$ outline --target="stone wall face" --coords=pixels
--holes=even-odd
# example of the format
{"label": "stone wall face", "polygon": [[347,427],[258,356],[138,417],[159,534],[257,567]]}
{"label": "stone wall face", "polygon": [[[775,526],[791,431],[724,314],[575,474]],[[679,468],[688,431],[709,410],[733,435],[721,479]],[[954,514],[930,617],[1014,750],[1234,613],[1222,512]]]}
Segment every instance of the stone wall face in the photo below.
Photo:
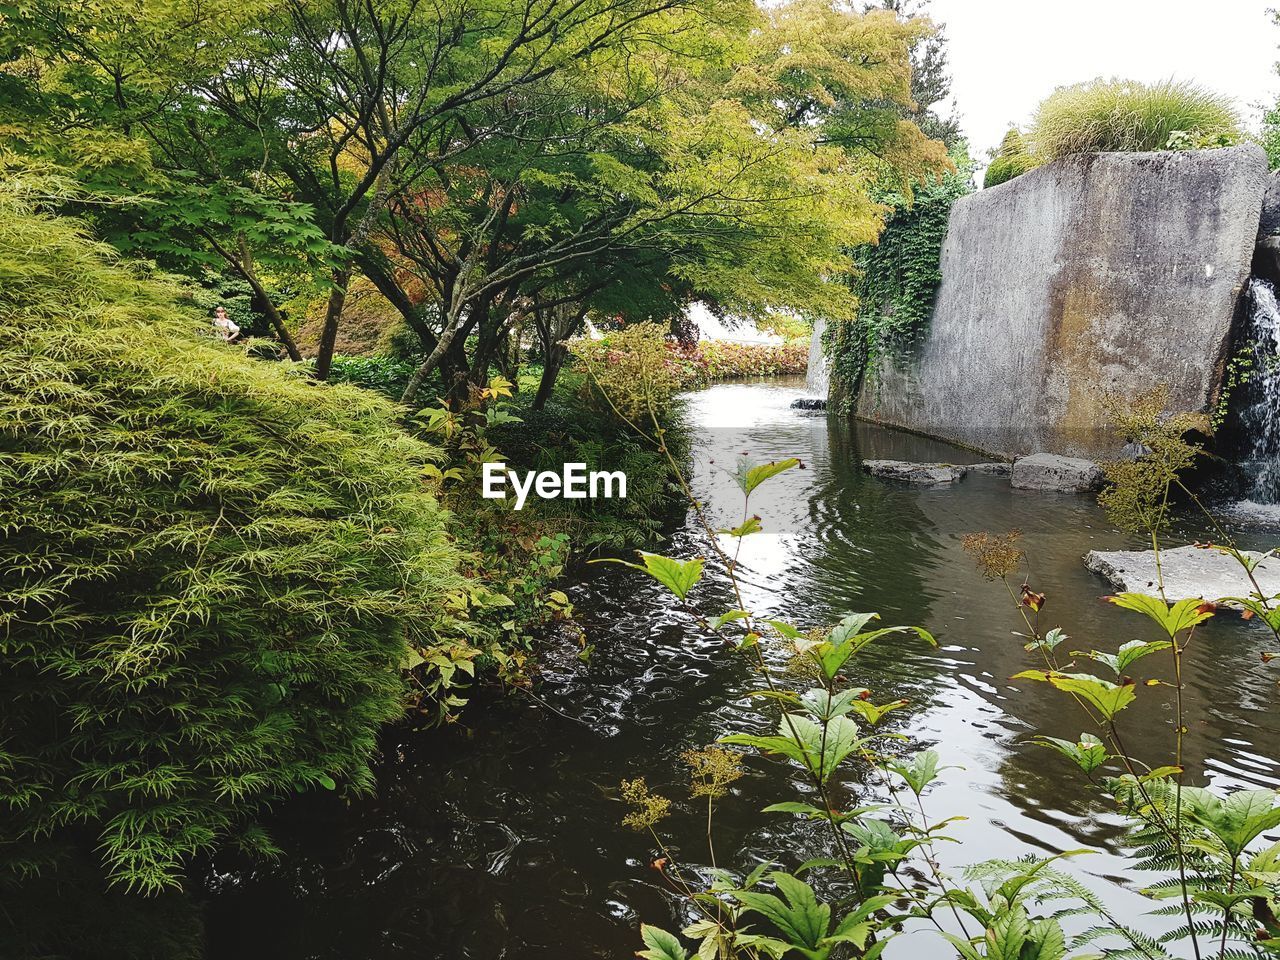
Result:
{"label": "stone wall face", "polygon": [[1171,388],[1171,409],[1204,410],[1217,400],[1238,296],[1249,273],[1268,174],[1263,150],[1249,146],[1213,151],[1081,155],[1054,162],[994,188],[963,197],[953,208],[942,256],[942,282],[928,332],[909,358],[886,362],[868,378],[858,402],[858,415],[1007,455],[1044,451],[1090,457],[1115,455],[1117,443],[1097,426],[1105,420],[1100,406],[1106,394],[1134,395],[1163,382]]}

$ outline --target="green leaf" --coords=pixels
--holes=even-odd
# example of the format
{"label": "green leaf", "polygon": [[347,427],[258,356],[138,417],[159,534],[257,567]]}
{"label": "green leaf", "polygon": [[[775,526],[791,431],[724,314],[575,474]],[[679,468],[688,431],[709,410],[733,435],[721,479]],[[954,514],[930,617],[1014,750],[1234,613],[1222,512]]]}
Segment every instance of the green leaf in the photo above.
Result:
{"label": "green leaf", "polygon": [[775,925],[793,947],[811,950],[818,948],[820,939],[826,935],[830,922],[830,905],[819,903],[811,887],[792,875],[775,870],[770,877],[784,897],[785,901],[773,895],[748,891],[736,891],[733,896],[749,911],[759,913]]}
{"label": "green leaf", "polygon": [[783,637],[787,639],[794,640],[799,639],[804,636],[797,628],[783,621],[767,619],[763,621],[771,626]]}
{"label": "green leaf", "polygon": [[860,745],[856,723],[844,716],[838,716],[823,725],[801,714],[786,714],[779,723],[777,736],[738,734],[720,738],[720,743],[753,746],[766,752],[781,754],[803,765],[823,782],[827,781],[841,761]]}
{"label": "green leaf", "polygon": [[741,620],[749,618],[752,615],[747,611],[738,609],[734,609],[712,618],[709,622],[712,630],[718,630],[727,623]]}
{"label": "green leaf", "polygon": [[715,532],[741,538],[762,531],[763,527],[759,516],[752,516],[741,524],[733,528],[720,528]]}
{"label": "green leaf", "polygon": [[1131,665],[1144,657],[1156,652],[1171,648],[1172,642],[1164,640],[1144,642],[1140,640],[1132,640],[1120,646],[1117,653],[1113,655],[1094,650],[1089,652],[1073,651],[1071,656],[1083,656],[1106,665],[1119,677],[1126,673]]}
{"label": "green leaf", "polygon": [[636,956],[644,960],[688,960],[689,955],[676,936],[660,928],[646,924],[641,924],[641,938],[648,949],[638,952]]}
{"label": "green leaf", "polygon": [[1082,733],[1076,743],[1048,736],[1041,736],[1034,738],[1034,742],[1056,749],[1077,764],[1083,772],[1090,773],[1104,763],[1108,757],[1108,751],[1100,739],[1090,733]]}
{"label": "green leaf", "polygon": [[1086,674],[1070,674],[1053,671],[1028,670],[1017,674],[1011,679],[1029,679],[1048,682],[1057,688],[1076,695],[1099,711],[1108,722],[1137,698],[1132,684],[1117,684],[1095,678]]}
{"label": "green leaf", "polygon": [[1020,907],[1013,907],[994,921],[987,931],[987,955],[990,960],[1019,960],[1030,933],[1030,922],[1025,910]]}
{"label": "green leaf", "polygon": [[1182,798],[1188,817],[1218,838],[1233,857],[1241,855],[1252,841],[1265,831],[1280,826],[1280,806],[1275,805],[1279,795],[1276,791],[1263,789],[1235,791],[1223,800],[1206,788],[1183,787]]}
{"label": "green leaf", "polygon": [[1047,632],[1042,638],[1034,639],[1024,645],[1024,649],[1030,651],[1040,649],[1051,652],[1063,642],[1070,638],[1060,627],[1055,627]]}
{"label": "green leaf", "polygon": [[665,586],[681,600],[685,600],[693,587],[701,578],[704,562],[702,558],[683,561],[656,554],[638,551],[642,562],[639,564],[614,558],[604,558],[590,562],[607,563],[618,563],[647,573]]}
{"label": "green leaf", "polygon": [[1173,639],[1180,632],[1196,625],[1213,616],[1213,610],[1200,599],[1194,598],[1181,600],[1171,605],[1158,598],[1136,593],[1123,593],[1113,596],[1104,597],[1107,601],[1120,607],[1142,613],[1154,621]]}
{"label": "green leaf", "polygon": [[888,768],[903,778],[916,796],[920,796],[924,790],[935,778],[939,769],[940,756],[935,750],[925,750],[919,752],[912,757],[909,763],[899,761],[891,762]]}
{"label": "green leaf", "polygon": [[796,458],[790,458],[752,466],[745,458],[738,461],[735,479],[744,494],[748,496],[761,484],[767,480],[799,465],[800,461]]}

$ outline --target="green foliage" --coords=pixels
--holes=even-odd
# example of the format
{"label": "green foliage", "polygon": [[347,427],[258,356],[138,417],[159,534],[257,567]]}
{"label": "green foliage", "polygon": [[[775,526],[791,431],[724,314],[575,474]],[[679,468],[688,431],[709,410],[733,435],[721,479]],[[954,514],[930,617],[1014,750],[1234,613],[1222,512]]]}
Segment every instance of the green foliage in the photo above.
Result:
{"label": "green foliage", "polygon": [[1102,462],[1106,483],[1099,500],[1112,520],[1126,530],[1160,533],[1168,526],[1171,489],[1180,484],[1180,475],[1195,464],[1205,451],[1187,437],[1194,431],[1208,431],[1209,419],[1199,414],[1177,413],[1166,415],[1165,408],[1169,393],[1167,387],[1159,386],[1137,397],[1109,397],[1106,401],[1106,410],[1119,436],[1144,452],[1131,459]]}
{"label": "green foliage", "polygon": [[[1268,789],[1226,791],[1183,784],[1183,651],[1197,627],[1214,614],[1220,603],[1125,593],[1107,599],[1115,606],[1144,616],[1158,631],[1157,639],[1124,641],[1114,653],[1096,650],[1070,654],[1105,667],[1116,680],[1068,670],[1058,659],[1065,632],[1038,624],[1045,597],[1024,580],[1017,590],[1010,578],[1024,565],[1020,536],[967,536],[963,544],[986,579],[1003,581],[1027,629],[1025,650],[1042,658],[1047,669],[1025,670],[1012,678],[1040,681],[1068,695],[1103,736],[1083,731],[1075,741],[1036,736],[1108,792],[1130,824],[1138,869],[1157,872],[1146,890],[1160,934],[1134,929],[1090,889],[1054,864],[1088,850],[1066,851],[1050,857],[973,864],[959,881],[942,869],[934,850],[955,817],[931,824],[923,799],[943,768],[934,749],[903,757],[897,742],[907,739],[879,726],[902,701],[875,706],[868,689],[852,685],[860,651],[885,636],[906,633],[934,642],[923,628],[872,628],[876,614],[850,613],[832,628],[803,631],[783,621],[763,618],[739,606],[705,617],[691,588],[703,577],[704,562],[645,554],[635,566],[666,586],[703,627],[749,657],[760,684],[751,695],[778,708],[773,729],[723,735],[720,742],[758,750],[795,766],[805,781],[803,799],[769,804],[764,811],[799,816],[831,831],[821,853],[789,873],[761,863],[743,880],[725,870],[695,871],[673,864],[652,816],[644,824],[664,851],[657,867],[698,918],[682,930],[706,960],[854,957],[876,960],[899,934],[920,935],[929,921],[960,960],[1138,960],[1170,960],[1175,956],[1280,956],[1280,844],[1262,845],[1264,835],[1280,826],[1280,792]],[[1143,689],[1173,688],[1171,762],[1155,768],[1125,752],[1119,726]],[[1127,427],[1140,426],[1157,466],[1143,474],[1162,497],[1193,457],[1178,443],[1180,417],[1161,418],[1157,396],[1126,406]],[[765,529],[759,516],[735,529],[712,529],[698,504],[694,508],[741,604],[733,542]],[[747,516],[753,491],[794,462],[741,463],[736,472]],[[874,774],[862,777],[857,806],[843,809],[835,801],[839,772],[855,763]],[[679,937],[645,926],[646,957],[689,957]],[[1128,673],[1156,654],[1172,657],[1175,682],[1134,680]],[[1243,605],[1280,639],[1280,617],[1260,590]],[[708,795],[705,834],[711,864],[717,863],[713,835],[714,796]],[[1224,547],[1252,576],[1253,562],[1233,546]],[[669,813],[670,802],[646,794],[649,807]],[[1161,517],[1146,516],[1155,546]],[[1103,778],[1100,771],[1118,763],[1124,774]],[[776,665],[786,649],[793,655],[785,671]],[[799,879],[801,874],[821,875],[821,884]],[[797,677],[819,685],[797,689]]]}
{"label": "green foliage", "polygon": [[330,377],[333,382],[353,384],[374,391],[394,400],[400,398],[416,364],[410,361],[384,355],[368,356],[339,356],[333,358]]}
{"label": "green foliage", "polygon": [[952,204],[972,190],[971,167],[964,144],[953,156],[956,169],[932,179],[909,194],[890,190],[877,196],[889,208],[879,240],[855,249],[856,272],[853,290],[857,304],[857,315],[852,319],[829,322],[824,335],[824,348],[833,382],[841,386],[846,401],[855,396],[865,375],[874,376],[881,358],[910,349],[926,329],[941,278],[940,261]]}
{"label": "green foliage", "polygon": [[984,175],[984,188],[990,188],[1015,178],[1039,165],[1038,161],[1028,152],[1022,135],[1016,128],[1012,128],[1006,133],[999,150],[987,168]]}
{"label": "green foliage", "polygon": [[0,346],[0,622],[0,890],[59,875],[62,865],[88,856],[119,889],[152,894],[178,885],[188,858],[231,841],[267,854],[274,848],[252,819],[262,803],[308,789],[368,790],[376,733],[407,704],[402,667],[412,649],[431,650],[441,642],[443,597],[457,586],[454,550],[445,541],[442,515],[420,475],[434,451],[400,431],[391,405],[353,387],[318,387],[286,365],[254,363],[235,348],[199,334],[206,322],[164,288],[138,278],[70,223],[35,214],[6,194],[0,194],[0,320],[8,331]]}
{"label": "green foliage", "polygon": [[675,364],[678,379],[682,387],[691,388],[727,380],[802,374],[808,369],[809,339],[780,344],[742,344],[724,341],[700,341],[688,347],[671,341],[667,343],[668,357]]}
{"label": "green foliage", "polygon": [[582,398],[602,412],[611,413],[647,432],[652,428],[651,420],[656,412],[668,408],[673,396],[682,387],[679,371],[668,350],[665,328],[657,324],[644,323],[629,325],[598,340],[575,340],[574,350],[581,369],[588,373]]}
{"label": "green foliage", "polygon": [[1027,137],[1035,157],[1045,163],[1075,153],[1105,151],[1145,151],[1223,146],[1238,142],[1241,136],[1238,116],[1232,100],[1187,81],[1168,80],[1150,85],[1120,79],[1099,79],[1058,89],[1038,106]]}

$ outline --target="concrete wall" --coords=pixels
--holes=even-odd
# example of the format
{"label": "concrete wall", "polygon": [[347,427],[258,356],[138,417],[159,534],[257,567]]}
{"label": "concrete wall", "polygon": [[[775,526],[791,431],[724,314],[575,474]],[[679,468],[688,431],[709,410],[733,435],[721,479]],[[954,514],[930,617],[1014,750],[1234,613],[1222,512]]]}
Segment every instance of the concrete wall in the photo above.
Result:
{"label": "concrete wall", "polygon": [[1115,454],[1116,444],[1102,429],[1101,399],[1110,392],[1131,396],[1163,381],[1172,389],[1172,408],[1203,411],[1216,401],[1238,295],[1249,273],[1268,176],[1265,154],[1254,145],[1214,151],[1082,155],[1063,159],[955,203],[942,255],[943,277],[929,330],[909,359],[887,362],[869,377],[856,408],[861,416],[1005,454],[1045,451],[1095,457]]}

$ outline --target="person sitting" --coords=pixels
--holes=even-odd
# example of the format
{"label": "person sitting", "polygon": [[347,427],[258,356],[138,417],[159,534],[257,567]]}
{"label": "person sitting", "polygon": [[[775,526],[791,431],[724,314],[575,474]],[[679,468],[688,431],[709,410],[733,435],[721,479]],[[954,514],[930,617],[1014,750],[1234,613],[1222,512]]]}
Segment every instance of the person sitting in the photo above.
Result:
{"label": "person sitting", "polygon": [[231,320],[224,306],[218,306],[215,311],[214,325],[226,342],[234,342],[239,337],[240,328],[235,322]]}

